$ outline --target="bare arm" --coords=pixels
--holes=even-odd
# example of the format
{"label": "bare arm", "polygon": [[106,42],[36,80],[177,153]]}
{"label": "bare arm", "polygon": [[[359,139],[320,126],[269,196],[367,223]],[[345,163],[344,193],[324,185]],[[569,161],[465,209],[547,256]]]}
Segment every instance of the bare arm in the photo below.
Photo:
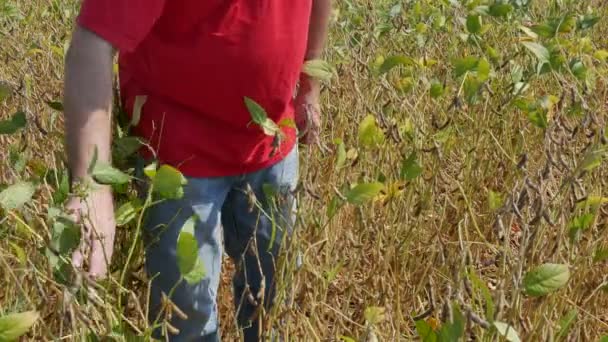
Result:
{"label": "bare arm", "polygon": [[111,45],[91,32],[77,26],[73,35],[72,42],[66,59],[65,84],[65,93],[64,97],[67,146],[70,173],[75,180],[87,177],[87,169],[92,159],[95,148],[98,148],[98,161],[110,163],[111,129],[112,76],[113,49]]}
{"label": "bare arm", "polygon": [[[319,104],[320,82],[302,72],[300,79],[298,94],[295,102],[296,108],[296,115],[295,119],[297,127],[303,135],[300,139],[301,143],[310,144],[318,141],[321,128],[321,112]],[[332,0],[312,0],[313,2],[310,20],[307,48],[305,60],[309,60],[320,59],[327,39],[329,20],[331,12]]]}
{"label": "bare arm", "polygon": [[[72,42],[66,58],[64,99],[66,140],[70,175],[73,182],[85,180],[87,176],[87,170],[93,158],[95,149],[98,153],[97,162],[111,162],[111,121],[113,49],[111,45],[91,32],[77,26],[73,35]],[[115,231],[113,198],[110,187],[105,186],[94,189],[83,198],[71,197],[65,208],[73,213],[75,220],[83,223],[84,229],[80,248],[75,251],[73,257],[74,266],[80,268],[88,259],[88,272],[93,277],[105,277],[112,256]]]}
{"label": "bare arm", "polygon": [[328,25],[331,12],[332,0],[313,0],[313,5],[311,15],[307,50],[306,57],[307,60],[316,59],[320,58],[327,38]]}

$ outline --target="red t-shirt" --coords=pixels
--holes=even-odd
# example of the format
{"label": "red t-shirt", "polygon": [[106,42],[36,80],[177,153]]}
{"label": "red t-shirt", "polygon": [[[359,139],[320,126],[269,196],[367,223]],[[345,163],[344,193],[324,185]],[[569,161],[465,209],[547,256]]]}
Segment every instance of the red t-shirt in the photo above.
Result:
{"label": "red t-shirt", "polygon": [[296,141],[296,129],[284,127],[285,139],[276,149],[273,137],[267,136],[260,127],[254,124],[243,101],[247,96],[261,105],[274,122],[294,118],[293,94],[304,62],[312,0],[84,0],[78,20],[78,24],[102,37],[119,50],[121,96],[127,112],[131,114],[135,97],[144,94],[147,98],[135,133],[147,140],[161,162],[176,166],[186,175],[196,177],[228,176],[251,172],[267,167],[280,160],[292,149]]}

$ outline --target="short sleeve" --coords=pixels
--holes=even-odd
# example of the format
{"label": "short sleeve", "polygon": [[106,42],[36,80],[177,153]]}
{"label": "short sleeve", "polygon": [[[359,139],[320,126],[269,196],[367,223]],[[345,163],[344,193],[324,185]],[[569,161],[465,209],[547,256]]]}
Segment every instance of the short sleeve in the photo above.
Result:
{"label": "short sleeve", "polygon": [[82,27],[93,32],[108,42],[121,52],[132,52],[150,32],[163,11],[165,0],[83,0],[79,16],[77,18],[77,23]]}

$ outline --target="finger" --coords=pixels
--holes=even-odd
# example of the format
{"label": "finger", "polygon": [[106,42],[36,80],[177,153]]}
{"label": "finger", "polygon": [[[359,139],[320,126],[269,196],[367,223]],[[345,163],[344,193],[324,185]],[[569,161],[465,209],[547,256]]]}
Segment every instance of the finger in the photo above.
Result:
{"label": "finger", "polygon": [[107,233],[103,234],[99,234],[95,231],[93,231],[91,239],[92,244],[91,249],[91,254],[89,260],[89,272],[92,278],[97,279],[102,279],[106,277],[108,269],[108,264],[111,259],[113,252],[114,235]]}
{"label": "finger", "polygon": [[71,214],[71,218],[74,223],[75,224],[81,227],[80,231],[81,231],[80,243],[72,255],[72,264],[74,268],[78,269],[82,269],[85,257],[84,257],[86,249],[89,244],[89,231],[86,227],[82,225],[81,216],[82,218],[82,212],[77,209]]}

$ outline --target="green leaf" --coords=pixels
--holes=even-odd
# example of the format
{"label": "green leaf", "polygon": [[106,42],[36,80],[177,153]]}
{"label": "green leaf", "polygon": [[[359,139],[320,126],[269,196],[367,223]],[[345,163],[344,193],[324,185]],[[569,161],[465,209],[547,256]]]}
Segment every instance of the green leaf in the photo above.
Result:
{"label": "green leaf", "polygon": [[597,24],[600,20],[601,19],[599,16],[591,15],[587,14],[589,15],[581,16],[579,19],[577,23],[577,29],[580,30],[586,30],[591,28]]}
{"label": "green leaf", "polygon": [[62,112],[64,111],[64,107],[62,103],[58,101],[48,101],[47,104],[50,108],[57,111]]}
{"label": "green leaf", "polygon": [[523,280],[523,284],[525,293],[531,296],[536,297],[543,296],[553,292],[565,286],[569,280],[570,274],[568,266],[563,264],[556,264],[546,263],[532,270],[526,274]]}
{"label": "green leaf", "polygon": [[197,216],[191,216],[183,225],[181,231],[178,237],[177,248],[176,252],[177,256],[178,266],[181,274],[184,275],[190,272],[194,267],[198,258],[198,243],[195,236],[195,229],[198,218]]}
{"label": "green leaf", "polygon": [[26,114],[23,112],[17,112],[9,119],[0,121],[0,135],[7,134],[13,134],[24,128],[26,126],[27,122]]}
{"label": "green leaf", "polygon": [[244,100],[247,108],[251,116],[253,122],[259,126],[267,136],[275,136],[281,132],[279,126],[273,121],[268,117],[267,113],[263,107],[249,97],[245,97]]}
{"label": "green leaf", "polygon": [[402,13],[403,9],[401,3],[396,3],[398,4],[393,5],[390,10],[389,13],[389,17],[394,18],[398,16]]}
{"label": "green leaf", "polygon": [[395,55],[387,57],[379,68],[379,74],[384,74],[388,72],[395,67],[400,65],[407,66],[416,64],[414,60],[409,57],[402,55]]}
{"label": "green leaf", "polygon": [[483,83],[479,78],[472,76],[474,75],[468,74],[463,85],[465,98],[468,104],[473,104],[477,103]]}
{"label": "green leaf", "polygon": [[608,260],[608,248],[597,248],[594,253],[593,260],[594,263],[597,263],[602,262]]}
{"label": "green leaf", "polygon": [[538,43],[525,41],[521,43],[528,49],[528,50],[534,54],[539,61],[544,62],[549,62],[550,57],[550,53],[548,49],[544,46]]}
{"label": "green leaf", "polygon": [[416,330],[422,341],[423,342],[437,342],[437,335],[433,329],[430,325],[430,324],[423,320],[420,320],[415,322],[416,328]]}
{"label": "green leaf", "polygon": [[0,103],[4,102],[4,101],[10,97],[13,91],[11,86],[7,83],[2,81],[0,81]]}
{"label": "green leaf", "polygon": [[184,193],[183,186],[187,184],[187,180],[180,171],[173,167],[168,165],[163,165],[154,173],[153,184],[153,191],[158,194],[164,199],[179,199],[183,197]]}
{"label": "green leaf", "polygon": [[326,214],[328,218],[328,219],[332,219],[335,215],[343,203],[340,198],[336,194],[332,199],[327,207],[327,211]]}
{"label": "green leaf", "polygon": [[608,342],[608,335],[601,337],[599,342]]}
{"label": "green leaf", "polygon": [[126,136],[115,140],[113,149],[114,157],[119,160],[123,160],[136,153],[143,145],[142,141],[138,137],[132,136]]}
{"label": "green leaf", "polygon": [[204,279],[206,275],[206,270],[202,261],[202,259],[198,258],[197,258],[196,262],[192,269],[187,274],[183,275],[184,279],[190,284],[192,285],[200,283],[202,279]]}
{"label": "green leaf", "polygon": [[572,326],[576,321],[578,314],[578,313],[577,309],[571,309],[565,316],[561,318],[559,323],[560,327],[560,331],[557,334],[555,338],[556,341],[560,341],[566,339],[570,330]]}
{"label": "green leaf", "polygon": [[546,129],[548,124],[547,113],[543,110],[535,110],[528,113],[528,120],[536,126],[542,129]]}
{"label": "green leaf", "polygon": [[498,2],[491,5],[490,4],[489,11],[489,15],[493,16],[494,17],[505,17],[509,15],[513,10],[513,6],[507,3],[502,3]]}
{"label": "green leaf", "polygon": [[360,205],[365,203],[371,200],[379,194],[385,188],[383,184],[378,182],[373,183],[363,183],[357,185],[353,188],[346,194],[346,198],[349,203],[356,205]]}
{"label": "green leaf", "polygon": [[506,340],[510,342],[519,342],[521,341],[517,332],[514,328],[514,327],[508,324],[501,322],[494,322],[494,326],[498,332],[501,336],[505,337]]}
{"label": "green leaf", "polygon": [[576,78],[583,81],[587,78],[587,74],[588,70],[580,59],[576,59],[570,62],[570,68],[572,72]]}
{"label": "green leaf", "polygon": [[418,177],[423,173],[423,169],[417,160],[417,155],[414,151],[408,158],[403,161],[401,169],[401,178],[409,181],[414,179]]}
{"label": "green leaf", "polygon": [[0,206],[6,210],[13,210],[19,208],[31,200],[35,192],[35,186],[30,182],[18,182],[8,187],[1,192],[0,193]]}
{"label": "green leaf", "polygon": [[337,146],[336,156],[335,169],[339,170],[343,168],[345,164],[347,159],[347,155],[344,142],[343,143],[342,139],[337,138],[334,142]]}
{"label": "green leaf", "polygon": [[335,71],[331,65],[326,61],[318,59],[306,61],[303,67],[303,73],[315,79],[326,82],[330,81],[334,75]]}
{"label": "green leaf", "polygon": [[571,223],[569,229],[569,235],[571,240],[576,240],[581,232],[589,228],[592,224],[596,216],[592,213],[588,213],[581,216],[575,217]]}
{"label": "green leaf", "polygon": [[97,162],[93,168],[92,176],[98,184],[113,185],[124,184],[130,181],[130,176],[115,168],[105,163],[101,163]]}
{"label": "green leaf", "polygon": [[473,34],[477,34],[481,31],[482,25],[481,20],[481,16],[479,15],[469,15],[467,18],[466,22],[466,26],[469,33]]}
{"label": "green leaf", "polygon": [[195,235],[195,228],[198,217],[195,215],[188,219],[184,224],[178,237],[176,253],[179,271],[189,284],[195,284],[199,282],[204,278],[205,274],[204,266],[199,257],[198,250],[198,242]]}
{"label": "green leaf", "polygon": [[601,148],[596,148],[591,150],[586,153],[581,163],[577,166],[577,170],[580,171],[584,170],[585,171],[590,171],[600,166],[607,154],[608,150],[605,148],[599,147]]}
{"label": "green leaf", "polygon": [[27,312],[10,314],[2,317],[0,317],[0,341],[15,341],[20,337],[26,334],[34,324],[39,318],[39,313],[35,311],[29,311]]}
{"label": "green leaf", "polygon": [[433,98],[437,98],[441,97],[444,93],[445,90],[443,84],[436,80],[433,80],[431,84],[430,93],[431,97]]}
{"label": "green leaf", "polygon": [[457,303],[453,303],[452,314],[453,318],[453,322],[449,322],[445,323],[439,332],[439,341],[453,341],[455,342],[460,341],[464,334],[465,320],[459,307]]}
{"label": "green leaf", "polygon": [[474,71],[476,68],[479,62],[479,58],[471,56],[470,56],[459,59],[454,60],[454,67],[455,77],[459,77],[463,75],[468,72]]}
{"label": "green leaf", "polygon": [[135,98],[133,106],[133,111],[131,121],[131,126],[136,126],[139,124],[141,117],[142,110],[147,100],[147,96],[139,95],[135,97]]}
{"label": "green leaf", "polygon": [[384,142],[385,138],[384,132],[377,125],[375,117],[372,115],[367,115],[360,124],[358,133],[359,139],[360,144],[366,147],[376,147]]}
{"label": "green leaf", "polygon": [[116,210],[115,214],[116,224],[119,226],[124,226],[136,218],[138,213],[142,210],[142,204],[140,199],[135,199],[125,203]]}
{"label": "green leaf", "polygon": [[71,218],[61,215],[55,219],[52,228],[51,248],[63,256],[67,256],[77,248],[81,240],[81,231],[80,226],[75,223]]}
{"label": "green leaf", "polygon": [[539,25],[534,25],[530,27],[530,30],[537,34],[539,36],[545,38],[554,38],[557,33],[557,32],[556,28],[548,24],[537,24]]}

